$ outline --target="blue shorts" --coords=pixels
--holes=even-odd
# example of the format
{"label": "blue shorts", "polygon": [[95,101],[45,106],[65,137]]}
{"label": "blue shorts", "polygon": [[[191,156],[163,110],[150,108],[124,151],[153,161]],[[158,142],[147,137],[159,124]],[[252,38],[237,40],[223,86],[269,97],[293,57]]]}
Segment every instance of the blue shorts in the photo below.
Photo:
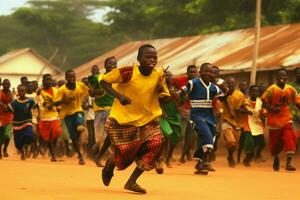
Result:
{"label": "blue shorts", "polygon": [[79,135],[77,131],[77,127],[81,125],[84,125],[84,116],[83,112],[78,112],[74,114],[66,116],[64,119],[65,122],[70,135],[70,137],[72,140],[80,138],[79,137]]}

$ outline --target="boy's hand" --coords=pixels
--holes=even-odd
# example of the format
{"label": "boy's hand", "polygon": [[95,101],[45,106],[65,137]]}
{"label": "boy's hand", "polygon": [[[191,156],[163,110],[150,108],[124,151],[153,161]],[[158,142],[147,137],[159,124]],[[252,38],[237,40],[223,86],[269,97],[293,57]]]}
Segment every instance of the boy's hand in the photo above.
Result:
{"label": "boy's hand", "polygon": [[131,104],[131,99],[128,97],[121,95],[118,97],[118,99],[122,105],[126,105]]}

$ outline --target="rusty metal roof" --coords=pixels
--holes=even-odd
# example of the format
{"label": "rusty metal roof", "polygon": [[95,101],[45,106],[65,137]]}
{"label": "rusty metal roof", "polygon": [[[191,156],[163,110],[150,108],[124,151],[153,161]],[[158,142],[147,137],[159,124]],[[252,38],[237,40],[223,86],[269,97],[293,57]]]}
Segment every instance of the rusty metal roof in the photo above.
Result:
{"label": "rusty metal roof", "polygon": [[[136,62],[137,50],[141,45],[148,43],[153,45],[157,48],[158,54],[158,65],[169,66],[174,75],[179,75],[186,72],[186,67],[190,64],[195,64],[198,66],[205,62],[209,62],[220,67],[222,73],[235,73],[249,70],[252,63],[254,39],[254,28],[225,32],[189,37],[183,37],[130,42],[120,46],[74,69],[80,77],[88,76],[93,65],[103,66],[105,58],[111,56],[115,56],[118,61],[118,66],[123,66]],[[286,25],[281,25],[265,27],[261,29],[259,55],[257,63],[258,70],[272,70],[281,67],[293,67],[300,64],[300,24],[290,24]]]}

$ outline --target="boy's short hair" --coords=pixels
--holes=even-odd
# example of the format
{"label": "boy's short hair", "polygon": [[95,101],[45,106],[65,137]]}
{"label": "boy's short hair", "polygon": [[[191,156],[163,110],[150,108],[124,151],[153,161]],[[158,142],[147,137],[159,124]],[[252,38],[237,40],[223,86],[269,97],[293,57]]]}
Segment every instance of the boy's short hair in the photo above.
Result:
{"label": "boy's short hair", "polygon": [[76,72],[72,69],[70,69],[66,71],[65,74],[66,75],[72,72],[74,73]]}
{"label": "boy's short hair", "polygon": [[138,50],[138,56],[136,57],[140,57],[144,49],[149,48],[157,49],[152,45],[150,44],[145,44],[141,46],[140,46]]}
{"label": "boy's short hair", "polygon": [[197,69],[196,65],[190,65],[187,67],[187,71],[188,71],[192,68],[193,68]]}
{"label": "boy's short hair", "polygon": [[281,68],[276,71],[276,75],[277,74],[281,71],[283,71],[287,73],[287,70],[286,69],[282,67],[283,68]]}
{"label": "boy's short hair", "polygon": [[46,75],[45,73],[42,77],[44,80],[47,76],[51,76],[52,78],[52,75],[48,73]]}
{"label": "boy's short hair", "polygon": [[104,66],[106,66],[108,61],[112,59],[117,59],[113,56],[106,58],[104,62]]}
{"label": "boy's short hair", "polygon": [[200,70],[201,72],[204,67],[212,66],[212,64],[210,63],[204,63],[200,66]]}
{"label": "boy's short hair", "polygon": [[257,85],[251,85],[249,88],[249,92],[252,91],[253,88],[257,87],[259,90],[259,86]]}

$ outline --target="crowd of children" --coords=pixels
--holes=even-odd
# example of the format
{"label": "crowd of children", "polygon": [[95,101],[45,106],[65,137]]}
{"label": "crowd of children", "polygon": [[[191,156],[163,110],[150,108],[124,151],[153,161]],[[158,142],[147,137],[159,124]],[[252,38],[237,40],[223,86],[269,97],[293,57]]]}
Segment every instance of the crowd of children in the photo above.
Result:
{"label": "crowd of children", "polygon": [[[297,138],[300,131],[300,97],[298,93],[300,89],[300,68],[295,68],[296,82],[287,85],[287,71],[283,69],[278,70],[276,74],[276,83],[268,87],[264,84],[248,86],[247,81],[241,81],[237,90],[235,77],[227,77],[225,81],[219,77],[219,68],[209,63],[201,64],[199,72],[195,65],[188,66],[186,76],[174,77],[171,72],[166,69],[157,67],[157,53],[154,46],[147,44],[139,48],[137,58],[138,64],[117,68],[117,58],[111,56],[104,61],[105,73],[101,74],[98,65],[91,66],[91,75],[76,82],[76,74],[74,70],[65,71],[65,80],[54,81],[51,74],[43,74],[42,86],[38,86],[36,81],[28,81],[27,77],[22,77],[16,93],[10,91],[10,82],[7,78],[1,82],[0,101],[0,158],[9,157],[7,149],[12,135],[15,146],[22,160],[31,156],[35,158],[40,154],[45,155],[48,150],[52,162],[58,161],[58,157],[63,155],[72,156],[72,152],[77,154],[80,166],[85,164],[85,155],[96,162],[97,166],[102,167],[102,181],[107,187],[110,183],[116,167],[120,170],[125,169],[135,161],[137,165],[124,187],[125,189],[140,193],[146,193],[146,190],[137,183],[137,179],[146,171],[154,169],[159,173],[163,173],[163,162],[167,167],[172,168],[173,153],[178,144],[182,144],[181,155],[179,161],[183,163],[192,159],[191,151],[195,149],[194,155],[196,174],[206,175],[217,170],[211,164],[216,158],[216,152],[220,135],[224,138],[227,154],[228,167],[235,167],[243,157],[242,164],[249,167],[253,161],[264,162],[262,151],[265,147],[265,137],[268,133],[270,144],[270,151],[273,157],[273,170],[280,170],[280,154],[283,150],[286,154],[285,170],[292,171],[297,169],[291,164],[298,143]],[[104,166],[102,163],[104,153],[108,155]]]}

